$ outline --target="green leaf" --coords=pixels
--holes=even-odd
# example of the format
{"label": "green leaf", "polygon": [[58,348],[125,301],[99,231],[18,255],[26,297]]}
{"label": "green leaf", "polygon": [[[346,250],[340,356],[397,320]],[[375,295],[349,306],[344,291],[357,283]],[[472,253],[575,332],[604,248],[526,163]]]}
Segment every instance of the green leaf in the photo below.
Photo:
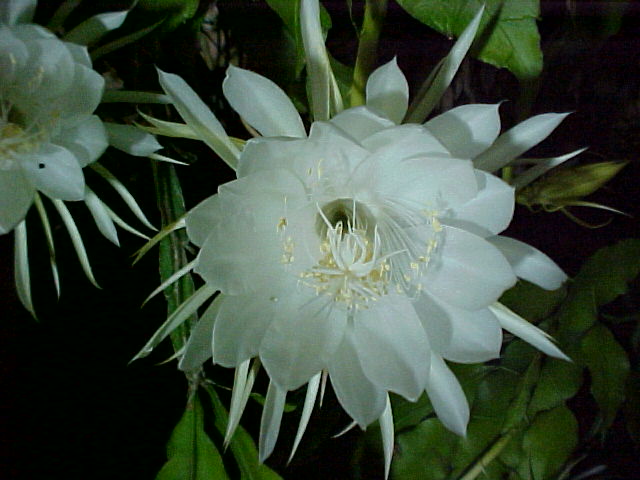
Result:
{"label": "green leaf", "polygon": [[627,292],[629,283],[640,274],[640,239],[625,239],[614,245],[600,249],[589,259],[585,263],[575,279],[575,287],[579,289],[587,287],[593,287],[596,305],[601,306],[612,301],[618,296]]}
{"label": "green leaf", "polygon": [[451,469],[450,462],[458,437],[447,430],[437,418],[431,418],[424,421],[411,430],[398,436],[396,444],[397,451],[393,460],[391,477],[398,480],[410,479],[439,480],[447,478]]}
{"label": "green leaf", "polygon": [[559,471],[577,445],[578,424],[572,412],[564,405],[551,410],[538,414],[524,435],[522,446],[526,456],[523,460],[518,470],[522,478],[531,478],[535,480],[541,480],[551,478]]}
{"label": "green leaf", "polygon": [[196,394],[187,406],[184,414],[174,430],[167,445],[167,452],[168,462],[162,467],[155,480],[209,480],[213,478],[223,480],[228,478],[220,454],[213,443],[204,430],[204,411]]}
{"label": "green leaf", "polygon": [[505,292],[500,299],[500,302],[524,318],[534,323],[546,318],[558,307],[566,295],[566,290],[563,288],[551,291],[543,289],[534,284],[524,280],[520,280],[515,286]]}
{"label": "green leaf", "polygon": [[485,40],[479,49],[472,53],[481,60],[496,66],[507,68],[522,81],[538,77],[542,69],[542,53],[540,49],[540,38],[536,24],[536,20],[540,13],[538,0],[398,0],[399,4],[410,14],[420,21],[449,37],[458,36],[464,29],[482,5],[487,5],[480,29],[480,36]]}
{"label": "green leaf", "polygon": [[569,362],[552,358],[546,358],[543,366],[530,404],[528,408],[528,415],[532,416],[536,413],[543,410],[549,410],[563,404],[565,400],[573,397],[578,391],[582,383],[582,368],[574,363]]}
{"label": "green leaf", "polygon": [[[281,480],[280,476],[266,465],[259,463],[258,458],[258,451],[252,438],[242,426],[238,426],[230,442],[229,446],[238,465],[241,475],[241,480]],[[215,416],[215,428],[223,435],[225,434],[228,420],[228,413],[211,384],[203,386],[207,392],[211,400]]]}
{"label": "green leaf", "polygon": [[581,355],[581,360],[588,368],[591,378],[591,391],[600,408],[601,424],[597,426],[597,430],[603,431],[611,425],[625,398],[625,388],[630,366],[626,352],[615,339],[610,331],[599,323],[591,329],[582,340],[580,347]]}
{"label": "green leaf", "polygon": [[429,416],[434,415],[434,411],[430,401],[425,392],[416,402],[409,401],[400,396],[392,394],[390,396],[394,418],[394,424],[396,432],[401,431],[419,424]]}

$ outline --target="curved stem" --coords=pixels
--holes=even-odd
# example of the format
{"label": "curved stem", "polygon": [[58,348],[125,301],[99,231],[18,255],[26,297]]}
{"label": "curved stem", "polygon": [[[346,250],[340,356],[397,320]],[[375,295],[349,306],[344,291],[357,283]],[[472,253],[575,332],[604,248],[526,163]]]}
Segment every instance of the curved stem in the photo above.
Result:
{"label": "curved stem", "polygon": [[365,104],[365,89],[367,80],[375,65],[377,57],[377,48],[379,39],[387,8],[387,0],[366,0],[363,23],[360,35],[356,63],[354,69],[352,86],[350,92],[350,106],[356,106]]}
{"label": "curved stem", "polygon": [[474,480],[479,475],[484,472],[486,466],[498,456],[510,441],[513,434],[514,430],[510,430],[503,435],[497,438],[491,446],[467,469],[465,471],[457,480]]}

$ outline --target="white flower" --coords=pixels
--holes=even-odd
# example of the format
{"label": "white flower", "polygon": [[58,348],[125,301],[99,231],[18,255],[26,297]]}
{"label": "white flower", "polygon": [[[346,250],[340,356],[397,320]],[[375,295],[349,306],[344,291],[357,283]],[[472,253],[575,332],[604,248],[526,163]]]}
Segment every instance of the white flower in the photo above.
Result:
{"label": "white flower", "polygon": [[107,147],[106,130],[98,117],[92,114],[101,99],[104,83],[102,77],[91,68],[91,62],[85,47],[60,40],[47,30],[32,24],[16,24],[18,20],[27,21],[29,12],[20,10],[21,5],[29,10],[31,2],[10,2],[2,10],[0,17],[0,234],[9,232],[24,218],[38,190],[53,199],[68,200],[83,200],[85,195],[85,184],[82,168],[97,159]]}
{"label": "white flower", "polygon": [[[219,290],[223,295],[211,306],[192,336],[183,364],[207,358],[204,338],[212,334],[211,354],[215,363],[245,371],[235,386],[246,393],[248,361],[258,357],[271,379],[262,425],[261,458],[268,456],[275,443],[285,394],[309,382],[312,405],[321,372],[327,374],[342,406],[362,429],[379,418],[389,425],[388,391],[414,401],[426,390],[440,419],[449,429],[464,435],[469,416],[467,401],[458,382],[444,361],[480,362],[499,357],[503,327],[553,356],[564,357],[544,333],[495,302],[520,276],[550,290],[559,287],[566,277],[546,255],[521,242],[497,235],[510,224],[514,207],[514,189],[495,176],[475,168],[472,160],[491,151],[501,128],[496,105],[467,105],[452,110],[426,123],[397,125],[406,113],[408,93],[405,78],[393,60],[373,73],[367,85],[367,105],[343,111],[326,122],[313,122],[308,137],[291,101],[274,83],[252,72],[230,66],[223,88],[227,100],[262,137],[248,141],[238,158],[237,179],[219,187],[219,191],[190,212],[186,221],[189,238],[201,248],[195,267],[210,291]],[[179,78],[161,72],[161,81],[194,131],[208,122],[200,105],[185,93]]]}

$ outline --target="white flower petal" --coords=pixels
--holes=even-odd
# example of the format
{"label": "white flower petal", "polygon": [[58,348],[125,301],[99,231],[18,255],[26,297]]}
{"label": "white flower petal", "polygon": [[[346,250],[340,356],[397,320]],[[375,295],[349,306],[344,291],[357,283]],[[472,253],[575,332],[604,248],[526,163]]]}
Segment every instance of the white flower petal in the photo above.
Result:
{"label": "white flower petal", "polygon": [[427,333],[432,349],[445,358],[458,363],[480,363],[499,357],[502,343],[502,329],[494,315],[487,309],[471,311],[448,304],[426,294],[422,294],[415,301],[416,310]]}
{"label": "white flower petal", "polygon": [[501,232],[507,228],[513,217],[515,202],[514,189],[495,176],[476,169],[475,174],[478,181],[479,190],[477,195],[467,202],[451,209],[441,219],[443,223],[466,230],[483,237],[487,237]]}
{"label": "white flower petal", "polygon": [[328,300],[320,297],[309,297],[309,295],[293,292],[289,292],[287,297],[278,298],[274,319],[265,334],[259,350],[261,360],[271,379],[283,388],[293,390],[308,382],[310,378],[323,369],[342,340],[346,323],[346,316],[344,312],[334,308]]}
{"label": "white flower petal", "polygon": [[430,373],[426,389],[427,394],[438,417],[447,428],[457,434],[463,436],[466,434],[466,429],[469,419],[469,406],[465,395],[457,379],[440,356],[436,353],[432,353],[430,367]]}
{"label": "white flower petal", "polygon": [[61,129],[58,135],[52,138],[53,142],[65,148],[73,153],[81,167],[85,167],[99,158],[104,152],[108,146],[107,133],[103,122],[94,114],[83,119],[83,121],[73,126]]}
{"label": "white flower petal", "polygon": [[397,393],[415,402],[425,388],[429,365],[429,345],[426,334],[410,300],[405,296],[390,294],[380,299],[374,307],[360,311],[355,317],[353,342],[365,374],[378,388]]}
{"label": "white flower petal", "polygon": [[330,119],[331,123],[339,127],[356,141],[359,142],[375,133],[396,125],[391,120],[381,117],[370,110],[367,107],[361,106],[347,109]]}
{"label": "white flower petal", "polygon": [[521,317],[503,305],[497,302],[489,308],[497,318],[503,328],[513,334],[550,356],[569,361],[571,360],[550,340],[551,337],[545,332]]}
{"label": "white flower petal", "polygon": [[29,52],[24,42],[15,36],[10,28],[0,23],[0,84],[5,88],[16,80],[16,73],[21,71],[29,55]]}
{"label": "white flower petal", "polygon": [[398,67],[395,56],[392,60],[376,69],[370,76],[367,82],[366,89],[366,105],[372,110],[380,113],[397,124],[400,124],[406,113],[408,105],[409,91],[408,84],[404,75]]}
{"label": "white flower petal", "polygon": [[107,33],[121,26],[128,14],[128,9],[123,11],[107,12],[95,15],[86,20],[71,30],[64,36],[64,40],[70,42],[83,45],[88,45],[96,42]]}
{"label": "white flower petal", "polygon": [[425,156],[435,154],[439,156],[448,156],[449,152],[431,133],[421,125],[410,124],[407,124],[380,131],[362,140],[362,145],[375,154],[375,158],[379,158],[382,162],[384,158],[403,158],[405,159],[417,156]]}
{"label": "white flower petal", "polygon": [[411,206],[418,206],[422,209],[437,210],[441,208],[453,207],[471,200],[477,192],[477,183],[475,174],[470,161],[432,156],[423,158],[383,158],[380,162],[376,157],[372,158],[372,162],[363,167],[356,175],[374,178],[373,189],[380,198],[399,199]]}
{"label": "white flower petal", "polygon": [[138,156],[148,156],[162,148],[153,135],[149,134],[138,128],[130,125],[125,125],[106,122],[105,126],[109,136],[109,144],[114,147],[131,155]]}
{"label": "white flower petal", "polygon": [[21,171],[6,171],[0,169],[0,234],[5,234],[11,231],[26,215],[29,208],[33,202],[36,190],[33,186],[23,175]]}
{"label": "white flower petal", "polygon": [[104,204],[94,192],[85,186],[85,196],[84,201],[90,212],[98,228],[105,238],[106,238],[119,247],[119,241],[115,225]]}
{"label": "white flower petal", "polygon": [[394,427],[392,411],[390,400],[388,395],[387,395],[385,408],[379,420],[382,440],[385,468],[385,480],[388,478],[389,474],[391,461],[393,453],[394,439]]}
{"label": "white flower petal", "polygon": [[385,391],[377,387],[365,376],[358,356],[354,347],[353,332],[347,329],[342,343],[334,353],[329,364],[329,371],[332,385],[339,401],[344,409],[358,424],[363,429],[382,415],[386,404],[386,395]]}
{"label": "white flower petal", "polygon": [[478,310],[486,307],[494,302],[508,288],[517,281],[511,267],[499,250],[483,239],[466,231],[451,227],[443,226],[444,239],[441,244],[440,259],[437,265],[430,264],[422,282],[426,290],[432,295],[440,298],[447,303],[471,310]]}
{"label": "white flower petal", "polygon": [[523,242],[504,236],[495,236],[487,239],[487,240],[498,248],[510,263],[514,271],[517,276],[533,283],[547,290],[554,290],[559,288],[567,279],[566,274],[547,255],[535,248]]}
{"label": "white flower petal", "polygon": [[189,211],[186,217],[186,227],[189,240],[199,247],[203,245],[212,230],[223,218],[223,210],[221,210],[221,204],[219,195],[213,195],[205,200]]}
{"label": "white flower petal", "polygon": [[226,77],[222,85],[224,95],[236,112],[260,133],[264,136],[277,136],[306,137],[306,132],[300,116],[292,102],[283,90],[270,80],[253,72],[236,67],[232,65],[227,69]]}
{"label": "white flower petal", "polygon": [[40,152],[23,156],[20,164],[26,175],[36,188],[50,197],[65,200],[83,200],[85,191],[84,175],[76,158],[68,149],[52,144],[41,145]]}
{"label": "white flower petal", "polygon": [[293,458],[308,424],[310,418],[314,407],[318,392],[322,374],[318,373],[309,381],[305,398],[304,405],[294,443],[288,462]]}
{"label": "white flower petal", "polygon": [[213,362],[228,367],[236,367],[244,361],[257,355],[260,344],[268,327],[272,321],[276,305],[270,298],[257,295],[241,295],[235,296],[225,295],[220,304],[213,329]]}
{"label": "white flower petal", "polygon": [[528,119],[515,126],[503,134],[494,142],[492,146],[474,160],[474,164],[476,168],[490,172],[498,170],[545,139],[566,117],[568,113],[559,114],[555,113],[548,113],[535,116]]}
{"label": "white flower petal", "polygon": [[454,108],[436,117],[425,123],[425,127],[439,139],[455,157],[473,159],[489,147],[496,139],[500,131],[500,118],[498,110],[500,104],[470,104]]}

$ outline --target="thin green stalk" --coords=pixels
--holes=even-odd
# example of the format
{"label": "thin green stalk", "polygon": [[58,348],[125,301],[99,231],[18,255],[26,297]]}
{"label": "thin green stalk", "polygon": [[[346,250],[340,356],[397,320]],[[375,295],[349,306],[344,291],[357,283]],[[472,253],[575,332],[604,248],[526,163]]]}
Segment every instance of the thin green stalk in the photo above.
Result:
{"label": "thin green stalk", "polygon": [[491,446],[460,476],[457,480],[473,480],[486,470],[484,469],[500,454],[510,441],[515,430],[511,430],[497,438]]}
{"label": "thin green stalk", "polygon": [[[186,211],[179,181],[173,165],[153,163],[152,165],[156,191],[157,202],[161,215],[162,226],[170,225],[185,215]],[[160,242],[159,249],[159,266],[161,283],[169,278],[176,272],[188,264],[185,247],[189,244],[184,228],[171,233]],[[176,310],[179,305],[194,293],[194,285],[190,274],[186,274],[163,292],[167,302],[169,315]],[[191,328],[197,319],[195,316],[185,322],[170,335],[171,340],[175,351],[179,351],[186,343]]]}
{"label": "thin green stalk", "polygon": [[377,58],[377,48],[380,35],[387,9],[387,0],[366,0],[363,23],[360,33],[358,49],[356,61],[354,69],[353,80],[350,92],[350,106],[364,105],[365,101],[365,89],[367,80],[375,65]]}

